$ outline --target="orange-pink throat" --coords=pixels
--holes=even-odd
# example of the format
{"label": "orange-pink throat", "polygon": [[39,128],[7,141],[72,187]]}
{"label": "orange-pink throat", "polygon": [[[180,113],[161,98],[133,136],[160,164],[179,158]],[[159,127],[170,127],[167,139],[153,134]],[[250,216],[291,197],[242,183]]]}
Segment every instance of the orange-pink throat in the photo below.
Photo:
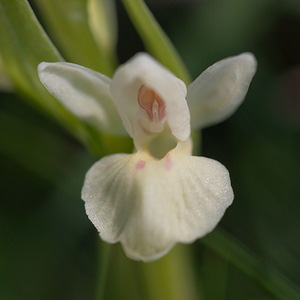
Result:
{"label": "orange-pink throat", "polygon": [[149,88],[144,85],[143,85],[139,88],[138,95],[138,102],[141,107],[145,110],[150,120],[156,123],[160,122],[164,119],[165,115],[165,104],[161,97],[154,91],[150,88]]}

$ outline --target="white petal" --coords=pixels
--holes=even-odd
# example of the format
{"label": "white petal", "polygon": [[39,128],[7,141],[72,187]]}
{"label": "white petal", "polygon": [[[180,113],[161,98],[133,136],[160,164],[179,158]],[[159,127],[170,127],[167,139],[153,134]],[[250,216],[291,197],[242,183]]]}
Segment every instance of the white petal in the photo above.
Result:
{"label": "white petal", "polygon": [[187,99],[191,114],[191,124],[192,128],[206,127],[222,121],[235,112],[235,111],[242,102],[248,90],[251,81],[255,73],[257,64],[254,56],[250,53],[245,53],[240,55],[222,60],[216,63],[204,71],[188,88]]}
{"label": "white petal", "polygon": [[164,100],[166,107],[167,122],[173,135],[179,140],[184,141],[190,136],[190,116],[188,107],[185,99],[186,93],[186,88],[185,84],[168,70],[151,57],[145,53],[141,53],[136,55],[126,63],[118,68],[112,80],[110,89],[114,101],[116,105],[125,127],[129,134],[134,138],[134,121],[139,109],[137,98],[139,89],[143,84],[152,89]]}
{"label": "white petal", "polygon": [[56,63],[47,63],[43,62],[38,67],[39,78],[43,84],[54,97],[59,101],[71,112],[79,118],[84,120],[97,126],[99,129],[108,134],[124,135],[125,131],[117,111],[113,102],[112,102],[109,90],[109,86],[111,79],[102,74],[87,68],[75,64],[62,62]]}
{"label": "white petal", "polygon": [[155,160],[146,154],[140,152],[130,155],[114,155],[104,158],[95,164],[87,173],[82,195],[85,202],[87,214],[104,240],[113,243],[120,241],[127,256],[136,260],[151,261],[159,258],[168,252],[176,242],[190,243],[211,231],[220,220],[228,206],[232,203],[233,195],[227,170],[219,162],[203,157],[192,157],[176,149],[168,153],[166,157],[161,160]]}
{"label": "white petal", "polygon": [[139,196],[137,191],[128,186],[128,182],[134,182],[133,173],[130,173],[127,167],[132,161],[132,155],[124,154],[116,154],[102,158],[92,166],[86,175],[86,177],[82,191],[82,199],[86,202],[85,205],[86,211],[89,218],[98,230],[103,240],[112,243],[117,242],[130,215],[134,206],[136,200]]}

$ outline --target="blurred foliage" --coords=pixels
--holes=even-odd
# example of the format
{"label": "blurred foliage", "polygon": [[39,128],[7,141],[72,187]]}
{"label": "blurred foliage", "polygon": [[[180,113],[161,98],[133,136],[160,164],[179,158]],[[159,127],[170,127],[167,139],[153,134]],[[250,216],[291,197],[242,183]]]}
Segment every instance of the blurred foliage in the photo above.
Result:
{"label": "blurred foliage", "polygon": [[[229,169],[235,193],[235,201],[219,225],[229,232],[246,247],[246,253],[255,253],[265,267],[257,272],[265,272],[264,277],[272,276],[269,270],[277,270],[285,280],[300,287],[300,248],[299,235],[300,221],[298,216],[300,212],[300,156],[300,6],[298,1],[270,0],[223,0],[175,1],[147,1],[152,11],[175,45],[194,77],[217,60],[246,51],[254,52],[258,60],[258,70],[245,102],[235,115],[225,122],[203,131],[203,155],[219,160]],[[0,298],[5,300],[66,299],[94,299],[98,265],[97,234],[85,215],[80,193],[84,175],[93,160],[75,140],[50,120],[40,115],[14,94],[0,93],[0,163],[1,167],[0,254]],[[209,236],[191,246],[196,258],[196,278],[202,299],[222,300],[229,299],[277,299],[252,278],[247,276],[235,265],[230,264],[226,258],[204,246],[213,238]],[[118,1],[119,38],[118,51],[120,61],[124,61],[143,48],[121,5]],[[113,261],[109,269],[107,281],[109,292],[104,291],[105,299],[130,299],[137,290],[135,286],[140,279],[132,282],[129,277],[119,289],[114,289],[113,267],[123,279],[122,262]],[[43,25],[47,23],[37,5],[36,11]],[[55,36],[51,36],[58,49],[63,52]],[[144,300],[142,289],[139,295]],[[113,251],[119,251],[117,245]]]}
{"label": "blurred foliage", "polygon": [[145,46],[146,50],[155,58],[162,63],[187,84],[191,82],[189,75],[176,50],[166,34],[164,32],[156,21],[154,17],[143,0],[122,0],[122,2],[127,11],[128,15]]}
{"label": "blurred foliage", "polygon": [[[40,16],[44,26],[67,61],[77,63],[96,70],[104,74],[111,76],[113,72],[114,54],[110,47],[111,56],[107,59],[107,51],[98,46],[97,42],[89,25],[89,14],[88,5],[92,0],[66,0],[62,1],[56,0],[35,0],[31,2]],[[91,9],[93,9],[93,13],[97,14],[98,7],[94,5]]]}
{"label": "blurred foliage", "polygon": [[16,91],[21,95],[32,105],[48,116],[50,116],[57,122],[84,143],[88,149],[99,155],[103,153],[102,146],[102,134],[87,124],[81,122],[62,106],[56,99],[52,97],[41,83],[38,77],[37,68],[40,62],[45,61],[50,62],[63,61],[62,57],[39,23],[30,6],[26,0],[0,0],[0,44],[1,66],[13,84]]}

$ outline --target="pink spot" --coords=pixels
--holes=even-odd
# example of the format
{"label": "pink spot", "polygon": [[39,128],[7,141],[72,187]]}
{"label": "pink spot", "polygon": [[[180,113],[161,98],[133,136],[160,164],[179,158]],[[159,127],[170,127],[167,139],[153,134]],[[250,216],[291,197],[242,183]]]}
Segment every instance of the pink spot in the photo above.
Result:
{"label": "pink spot", "polygon": [[165,162],[165,166],[164,164],[166,170],[169,171],[172,169],[173,165],[173,163],[169,155],[170,154],[167,154]]}
{"label": "pink spot", "polygon": [[139,170],[144,168],[144,167],[146,163],[144,160],[140,160],[136,163],[136,167],[135,165],[136,169],[138,169]]}

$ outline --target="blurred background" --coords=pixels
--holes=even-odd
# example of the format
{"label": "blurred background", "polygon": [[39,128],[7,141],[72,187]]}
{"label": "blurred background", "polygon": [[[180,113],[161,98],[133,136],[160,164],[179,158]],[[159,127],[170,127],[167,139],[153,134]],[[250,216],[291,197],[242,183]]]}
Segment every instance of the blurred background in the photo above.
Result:
{"label": "blurred background", "polygon": [[[295,0],[147,0],[147,4],[176,47],[194,78],[213,63],[226,57],[249,51],[255,54],[258,61],[258,70],[245,101],[233,116],[221,124],[205,129],[202,133],[202,155],[221,161],[229,170],[235,194],[234,204],[227,211],[219,226],[227,231],[261,259],[262,263],[275,269],[294,284],[300,286],[300,107],[300,2]],[[98,268],[98,239],[96,231],[85,214],[80,192],[85,172],[96,159],[55,122],[30,106],[14,93],[2,91],[0,95],[0,200],[0,299],[8,300],[63,299],[94,299]],[[204,246],[199,240],[191,248],[196,258],[195,278],[204,299],[275,299],[254,280]],[[121,4],[117,0],[118,24],[118,56],[121,63],[144,48]],[[46,27],[45,21],[39,11],[38,0],[30,1],[40,21]],[[119,291],[124,299],[131,288],[129,283],[126,291]],[[73,60],[61,51],[67,61]],[[59,44],[52,35],[52,39],[59,49]],[[120,299],[113,296],[106,299]]]}

